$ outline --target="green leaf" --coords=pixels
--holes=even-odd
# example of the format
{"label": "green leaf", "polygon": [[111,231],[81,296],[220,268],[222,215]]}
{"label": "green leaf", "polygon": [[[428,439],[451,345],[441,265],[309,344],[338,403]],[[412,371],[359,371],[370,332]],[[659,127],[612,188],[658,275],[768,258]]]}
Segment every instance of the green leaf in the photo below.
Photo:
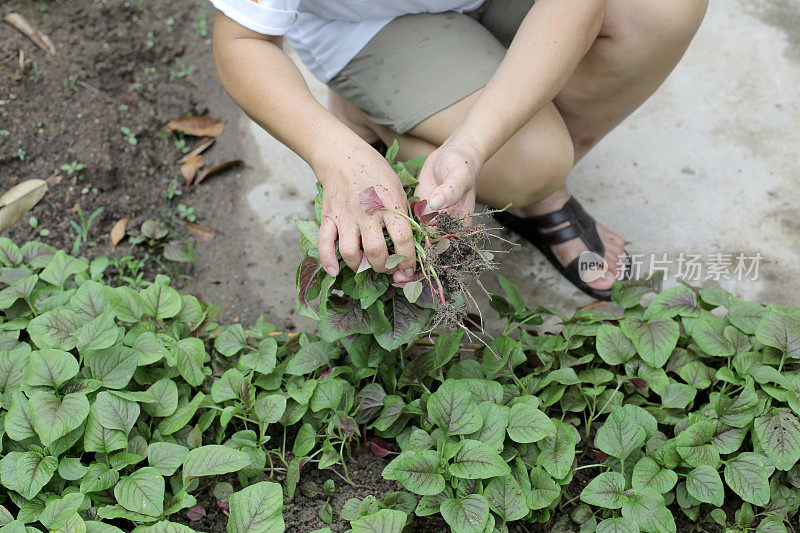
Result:
{"label": "green leaf", "polygon": [[662,407],[669,409],[685,409],[695,398],[697,390],[693,387],[689,385],[678,383],[669,383],[664,389],[659,391],[662,401]]}
{"label": "green leaf", "polygon": [[142,525],[135,528],[132,533],[196,533],[195,530],[185,525],[162,520],[154,524],[148,525]]}
{"label": "green leaf", "polygon": [[508,475],[512,472],[504,459],[490,447],[477,440],[465,439],[461,441],[461,446],[448,468],[449,473],[456,477],[464,479],[483,479]]}
{"label": "green leaf", "polygon": [[708,465],[701,465],[688,473],[686,477],[686,487],[689,494],[700,502],[709,503],[717,507],[722,507],[724,499],[724,488],[718,471],[714,468]]}
{"label": "green leaf", "polygon": [[287,361],[285,372],[291,375],[301,375],[308,374],[324,366],[329,365],[331,361],[339,356],[339,350],[336,345],[325,341],[315,341],[304,346],[293,356]]}
{"label": "green leaf", "polygon": [[440,464],[438,453],[434,451],[415,451],[411,452],[403,452],[396,457],[384,468],[382,475],[385,479],[398,481],[408,490],[416,494],[433,496],[442,492],[445,487],[445,481],[442,474],[443,470]]}
{"label": "green leaf", "polygon": [[319,381],[312,395],[309,405],[312,411],[316,413],[324,409],[337,409],[342,399],[345,389],[352,385],[341,379],[330,377]]}
{"label": "green leaf", "polygon": [[729,312],[726,318],[736,327],[746,334],[751,335],[756,333],[758,324],[765,313],[765,309],[761,305],[754,303],[736,299],[731,302],[729,308]]}
{"label": "green leaf", "polygon": [[19,493],[22,497],[28,500],[32,500],[50,480],[57,469],[58,459],[52,456],[46,456],[38,452],[22,452],[10,451],[0,461],[0,479],[4,486]]}
{"label": "green leaf", "polygon": [[310,423],[305,423],[299,429],[293,445],[293,454],[297,457],[303,457],[309,453],[314,447],[316,440],[316,433]]}
{"label": "green leaf", "polygon": [[511,410],[508,407],[485,401],[478,404],[478,408],[482,417],[482,425],[479,430],[466,436],[466,438],[477,440],[482,442],[496,451],[501,452],[504,447],[504,443]]}
{"label": "green leaf", "polygon": [[109,310],[98,317],[86,323],[71,334],[77,339],[77,350],[82,353],[89,350],[99,350],[107,348],[113,345],[116,341],[119,335],[119,330],[114,321],[114,316],[113,311]]}
{"label": "green leaf", "polygon": [[406,513],[402,511],[394,509],[381,509],[375,513],[355,519],[351,523],[352,533],[402,533],[407,521],[408,517]]}
{"label": "green leaf", "polygon": [[28,399],[20,392],[18,391],[13,393],[11,407],[7,413],[4,422],[4,428],[7,435],[13,440],[20,441],[36,435],[33,419]]}
{"label": "green leaf", "polygon": [[678,478],[677,474],[672,470],[660,467],[652,458],[645,456],[640,459],[634,467],[631,479],[632,488],[638,490],[651,490],[659,494],[663,494],[672,490],[676,485]]}
{"label": "green leaf", "polygon": [[286,397],[282,394],[273,394],[269,395],[260,395],[256,401],[253,408],[257,418],[262,424],[272,424],[278,422],[281,418],[286,409]]}
{"label": "green leaf", "polygon": [[76,376],[79,370],[79,363],[71,353],[60,350],[48,349],[33,351],[30,354],[30,363],[28,367],[29,372],[26,378],[26,384],[30,387],[35,387],[44,386],[58,389],[62,384]]}
{"label": "green leaf", "polygon": [[70,493],[61,498],[56,498],[48,500],[43,511],[39,517],[39,521],[50,531],[62,529],[66,525],[68,520],[77,512],[84,499],[84,495],[80,493]]}
{"label": "green leaf", "polygon": [[556,428],[552,421],[543,412],[528,404],[522,403],[517,403],[511,407],[508,427],[507,429],[509,438],[515,442],[524,443],[532,443],[556,434]]}
{"label": "green leaf", "polygon": [[646,433],[629,412],[620,406],[613,409],[604,423],[598,430],[595,439],[595,446],[608,455],[624,460],[630,453],[643,445],[646,439]]}
{"label": "green leaf", "polygon": [[205,397],[202,392],[198,392],[191,401],[178,406],[175,412],[162,420],[158,426],[158,430],[164,435],[169,435],[181,429],[187,425],[194,415]]}
{"label": "green leaf", "polygon": [[596,349],[601,359],[606,363],[610,365],[616,365],[623,364],[632,358],[636,353],[636,348],[630,339],[625,335],[620,327],[609,324],[602,324],[597,328],[596,345]]}
{"label": "green leaf", "polygon": [[247,347],[247,339],[243,327],[239,324],[235,324],[225,329],[214,341],[214,348],[224,356],[230,357],[235,355]]}
{"label": "green leaf", "polygon": [[762,344],[776,348],[782,351],[786,358],[800,358],[800,318],[788,316],[779,312],[775,308],[770,308],[762,318],[755,332],[756,338]]}
{"label": "green leaf", "polygon": [[704,465],[708,465],[716,468],[720,460],[719,453],[711,442],[716,430],[716,423],[706,420],[702,420],[691,425],[683,431],[677,436],[676,449],[679,455],[692,467],[698,467]]}
{"label": "green leaf", "polygon": [[196,477],[219,475],[238,471],[250,466],[250,458],[245,452],[221,445],[205,445],[189,451],[185,458],[182,473],[185,486],[189,479]]}
{"label": "green leaf", "polygon": [[757,533],[787,533],[786,527],[782,519],[776,516],[766,516],[759,523],[755,531]]}
{"label": "green leaf", "polygon": [[0,237],[0,264],[10,267],[20,264],[23,260],[23,255],[19,247],[10,239],[6,237]]}
{"label": "green leaf", "polygon": [[735,400],[723,395],[719,395],[715,408],[716,414],[720,421],[730,426],[741,428],[748,426],[754,420],[755,414],[755,409],[758,403],[758,397],[755,391],[753,381],[750,379]]}
{"label": "green leaf", "polygon": [[754,426],[754,431],[763,450],[766,455],[778,470],[789,471],[800,459],[800,420],[788,409],[771,408],[763,415],[755,419]]}
{"label": "green leaf", "polygon": [[539,467],[535,467],[530,470],[531,493],[528,499],[528,505],[532,510],[543,509],[549,506],[561,497],[561,489],[550,475],[546,471]]}
{"label": "green leaf", "polygon": [[283,496],[280,484],[265,481],[251,485],[231,495],[229,499],[230,509],[230,515],[227,526],[227,533],[282,533],[285,529],[283,517]]}
{"label": "green leaf", "polygon": [[459,435],[472,433],[480,429],[482,424],[482,418],[476,404],[472,399],[472,394],[460,381],[448,379],[444,381],[437,391],[429,398],[427,404],[428,414],[433,422],[440,426],[449,435]]}
{"label": "green leaf", "polygon": [[463,335],[463,331],[459,330],[458,331],[444,332],[438,335],[434,343],[433,351],[434,369],[441,368],[451,360],[457,353]]}
{"label": "green leaf", "polygon": [[421,294],[423,287],[422,281],[412,281],[405,284],[402,289],[403,293],[407,300],[411,303],[415,303]]}
{"label": "green leaf", "polygon": [[642,360],[656,368],[660,368],[664,365],[677,344],[679,336],[679,325],[670,318],[655,318],[647,322],[634,318],[626,318],[621,323],[622,331],[633,343]]}
{"label": "green leaf", "polygon": [[239,366],[248,369],[252,369],[259,373],[266,375],[272,373],[275,368],[277,362],[276,357],[278,347],[275,339],[267,338],[260,342],[255,350],[241,355],[239,359]]}
{"label": "green leaf", "polygon": [[641,531],[645,533],[676,533],[676,525],[672,514],[667,508],[663,496],[646,491],[631,494],[626,496],[622,506],[622,516],[638,524]]}
{"label": "green leaf", "polygon": [[454,533],[483,533],[489,516],[489,507],[487,499],[483,496],[478,494],[471,494],[460,498],[449,498],[440,503],[440,511],[442,516],[451,528]]}
{"label": "green leaf", "polygon": [[58,473],[64,480],[71,481],[79,480],[85,476],[89,469],[81,463],[80,459],[71,457],[67,457],[60,460],[58,467]]}
{"label": "green leaf", "polygon": [[177,363],[177,367],[182,377],[191,385],[196,387],[201,385],[205,379],[205,375],[203,371],[204,364],[210,360],[210,356],[206,353],[204,344],[202,340],[196,337],[188,337],[177,342],[170,351],[176,357]]}
{"label": "green leaf", "polygon": [[176,290],[161,283],[157,282],[152,284],[148,287],[140,292],[141,303],[144,314],[158,320],[172,317],[178,314],[181,308],[182,302],[179,294]]}
{"label": "green leaf", "polygon": [[72,257],[68,255],[62,250],[58,250],[53,256],[51,260],[45,268],[40,274],[40,279],[58,287],[63,289],[63,283],[71,276],[86,271],[89,265],[85,260]]}
{"label": "green leaf", "polygon": [[183,463],[184,459],[189,451],[189,449],[181,445],[167,442],[151,442],[147,448],[147,454],[148,464],[156,469],[162,475],[166,477],[172,476]]}
{"label": "green leaf", "polygon": [[503,520],[508,522],[521,519],[527,515],[529,510],[526,499],[520,486],[513,476],[507,476],[494,478],[490,481],[483,494],[488,500],[490,508]]}
{"label": "green leaf", "polygon": [[0,393],[5,394],[12,394],[20,389],[28,371],[30,354],[30,349],[26,343],[23,349],[6,350],[0,349]]}
{"label": "green leaf", "polygon": [[212,385],[211,389],[213,401],[219,404],[228,400],[235,399],[243,400],[251,395],[251,385],[242,372],[234,368],[230,368],[217,380]]}
{"label": "green leaf", "polygon": [[173,414],[177,410],[179,397],[177,385],[170,378],[162,378],[151,385],[147,390],[154,398],[155,402],[144,405],[144,410],[153,417],[165,417]]}
{"label": "green leaf", "polygon": [[578,441],[578,437],[573,427],[559,420],[554,419],[552,420],[556,427],[556,434],[537,442],[540,453],[537,459],[537,464],[543,468],[552,476],[557,479],[562,479],[568,475],[572,468],[575,457],[575,446]]}
{"label": "green leaf", "polygon": [[92,463],[88,466],[88,470],[81,480],[80,485],[80,491],[85,493],[98,492],[104,491],[114,486],[119,479],[119,473],[102,463]]}
{"label": "green leaf", "polygon": [[108,453],[115,450],[126,448],[128,443],[126,435],[123,431],[108,429],[102,426],[93,405],[88,417],[84,435],[84,451],[89,452]]}
{"label": "green leaf", "polygon": [[650,319],[656,317],[660,317],[671,318],[676,316],[697,317],[701,315],[702,311],[698,304],[698,300],[694,291],[684,285],[679,285],[659,292],[647,308],[644,314],[644,319]]}
{"label": "green leaf", "polygon": [[108,299],[113,309],[117,319],[123,322],[136,323],[140,320],[144,312],[142,301],[138,293],[130,287],[123,286],[114,288],[107,288]]}
{"label": "green leaf", "polygon": [[504,392],[502,386],[499,382],[483,379],[469,378],[467,379],[461,379],[458,381],[471,392],[476,402],[491,402],[497,404],[502,404]]}
{"label": "green leaf", "polygon": [[79,318],[74,312],[68,309],[62,308],[46,312],[32,319],[26,328],[34,344],[40,348],[53,348],[67,351],[76,347],[77,341],[72,335],[80,326]]}
{"label": "green leaf", "polygon": [[126,346],[115,345],[104,350],[92,351],[84,353],[84,363],[88,368],[93,378],[100,380],[105,387],[111,389],[121,389],[127,386],[138,365],[138,355],[134,350]]}
{"label": "green leaf", "polygon": [[744,452],[734,457],[724,467],[724,478],[727,485],[743,500],[759,507],[766,506],[770,499],[769,477],[775,469],[767,458],[759,454],[748,452]]}
{"label": "green leaf", "polygon": [[157,469],[152,467],[144,467],[136,470],[128,476],[121,478],[114,488],[114,495],[118,503],[127,510],[148,516],[159,517],[163,512],[163,505],[165,485],[164,479]]}
{"label": "green leaf", "polygon": [[386,431],[398,420],[402,413],[405,406],[405,403],[401,397],[392,395],[388,395],[383,398],[383,407],[377,420],[370,426],[380,431]]}
{"label": "green leaf", "polygon": [[639,533],[640,531],[638,524],[632,520],[627,518],[619,517],[617,518],[612,518],[606,519],[598,523],[595,533]]}
{"label": "green leaf", "polygon": [[106,391],[102,391],[97,395],[94,406],[99,421],[103,427],[107,429],[123,431],[127,435],[131,430],[135,424],[140,414],[140,408],[138,403],[123,399]]}
{"label": "green leaf", "polygon": [[588,504],[609,509],[621,509],[626,498],[625,493],[626,480],[622,474],[615,472],[603,472],[589,482],[580,494],[580,499],[584,502]]}
{"label": "green leaf", "polygon": [[48,446],[56,440],[79,427],[89,414],[90,406],[86,395],[82,393],[71,393],[64,396],[61,400],[50,392],[37,392],[30,398],[30,406],[34,424],[34,428],[44,446]]}

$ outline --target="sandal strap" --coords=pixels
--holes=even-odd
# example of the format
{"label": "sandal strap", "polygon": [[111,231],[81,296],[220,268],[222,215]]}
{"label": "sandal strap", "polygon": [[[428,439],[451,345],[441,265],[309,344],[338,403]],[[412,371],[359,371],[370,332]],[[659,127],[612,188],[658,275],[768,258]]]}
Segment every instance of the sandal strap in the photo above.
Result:
{"label": "sandal strap", "polygon": [[556,230],[550,231],[543,231],[537,228],[537,232],[540,242],[550,247],[566,242],[582,235],[582,230],[578,225],[574,224]]}

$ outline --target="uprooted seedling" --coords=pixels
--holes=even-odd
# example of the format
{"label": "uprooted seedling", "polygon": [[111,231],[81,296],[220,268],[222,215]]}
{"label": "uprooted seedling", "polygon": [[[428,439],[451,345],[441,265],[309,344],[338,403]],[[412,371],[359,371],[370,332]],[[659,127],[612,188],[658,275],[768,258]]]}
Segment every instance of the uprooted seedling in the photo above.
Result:
{"label": "uprooted seedling", "polygon": [[[425,201],[413,196],[424,158],[396,163],[397,146],[396,142],[387,152],[387,159],[397,174],[407,194],[407,204],[398,210],[387,206],[373,186],[363,190],[359,195],[360,207],[369,214],[388,209],[406,218],[412,228],[417,264],[417,279],[403,283],[392,283],[389,276],[375,272],[365,260],[355,274],[340,260],[339,274],[334,278],[321,269],[315,237],[321,220],[321,187],[317,197],[317,220],[298,221],[297,225],[302,233],[300,246],[307,255],[297,271],[299,313],[323,321],[329,342],[355,333],[375,335],[383,348],[392,350],[408,342],[415,336],[438,329],[449,330],[463,329],[471,334],[466,326],[468,305],[479,309],[470,288],[471,283],[485,291],[478,278],[483,272],[495,269],[494,251],[487,249],[491,239],[504,240],[490,233],[491,228],[481,225],[470,225],[446,212],[430,212]],[[386,268],[393,271],[405,257],[393,253],[386,262]],[[393,246],[390,236],[385,232],[386,244],[391,254]],[[308,303],[319,298],[318,309],[312,308]],[[477,213],[467,217],[478,217],[489,213]]]}

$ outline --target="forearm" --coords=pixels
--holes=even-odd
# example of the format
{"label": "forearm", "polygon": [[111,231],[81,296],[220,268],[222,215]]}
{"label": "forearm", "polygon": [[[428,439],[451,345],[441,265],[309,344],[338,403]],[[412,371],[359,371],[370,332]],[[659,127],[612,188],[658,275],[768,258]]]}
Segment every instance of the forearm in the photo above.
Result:
{"label": "forearm", "polygon": [[[280,39],[260,35],[243,28],[220,13],[217,17],[214,35],[214,55],[220,80],[227,93],[253,120],[305,160],[317,171],[344,144],[351,142],[355,145],[364,144],[352,131],[329,112],[314,98],[300,72],[288,56],[283,52]],[[323,180],[326,173],[317,172],[318,179]]]}
{"label": "forearm", "polygon": [[505,142],[557,95],[597,37],[602,23],[603,0],[537,0],[522,23],[503,61],[451,138],[451,142],[476,150],[484,161],[491,157]]}

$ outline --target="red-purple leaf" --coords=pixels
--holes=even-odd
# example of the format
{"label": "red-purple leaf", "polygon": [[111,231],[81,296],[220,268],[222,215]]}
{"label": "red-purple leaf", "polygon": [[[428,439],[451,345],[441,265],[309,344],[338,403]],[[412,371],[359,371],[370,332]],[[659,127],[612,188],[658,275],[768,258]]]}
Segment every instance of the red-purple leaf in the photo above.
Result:
{"label": "red-purple leaf", "polygon": [[307,297],[310,290],[318,280],[321,270],[321,265],[318,259],[310,256],[306,256],[298,267],[297,278],[297,282],[298,296],[300,304],[304,306],[308,305]]}
{"label": "red-purple leaf", "polygon": [[228,510],[229,508],[229,503],[225,501],[217,501],[217,506],[221,509]]}
{"label": "red-purple leaf", "polygon": [[427,200],[422,200],[412,204],[412,209],[416,217],[424,224],[429,224],[438,214],[438,212],[425,213],[428,204]]}
{"label": "red-purple leaf", "polygon": [[374,455],[381,458],[385,457],[389,455],[395,454],[398,452],[393,452],[389,450],[389,446],[386,442],[379,438],[374,438],[370,443],[370,449]]}
{"label": "red-purple leaf", "polygon": [[321,381],[328,377],[333,371],[332,369],[328,369],[321,374],[319,380]]}
{"label": "red-purple leaf", "polygon": [[189,520],[193,522],[202,519],[206,514],[205,508],[198,504],[191,507],[186,510],[186,515]]}
{"label": "red-purple leaf", "polygon": [[648,385],[647,381],[642,378],[636,377],[637,378],[632,378],[631,381],[634,386],[639,389],[647,389]]}
{"label": "red-purple leaf", "polygon": [[374,186],[369,187],[369,188],[362,190],[359,196],[360,204],[362,208],[368,215],[380,210],[385,209],[385,205],[380,198],[377,193]]}

